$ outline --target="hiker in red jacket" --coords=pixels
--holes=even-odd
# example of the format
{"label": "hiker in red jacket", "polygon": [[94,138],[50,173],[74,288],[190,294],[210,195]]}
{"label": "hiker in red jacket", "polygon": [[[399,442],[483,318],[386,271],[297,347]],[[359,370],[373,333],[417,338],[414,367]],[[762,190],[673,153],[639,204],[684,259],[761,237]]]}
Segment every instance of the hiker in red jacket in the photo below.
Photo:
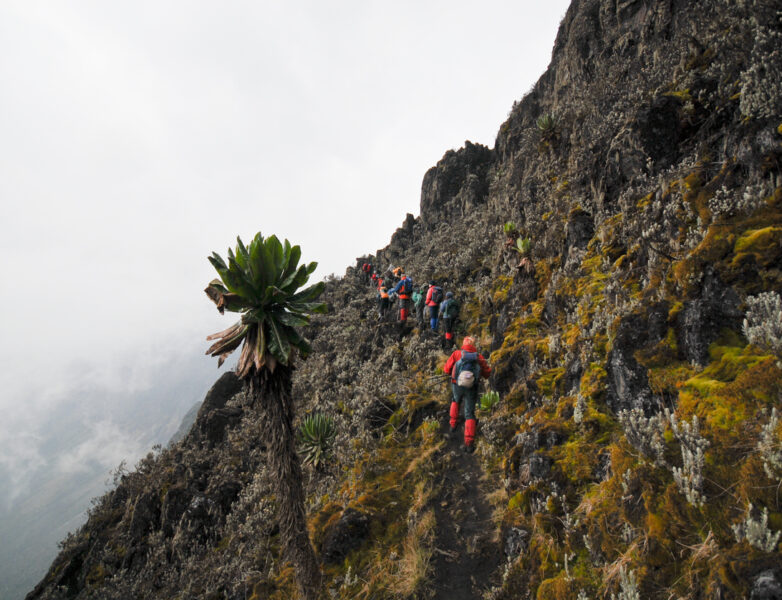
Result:
{"label": "hiker in red jacket", "polygon": [[460,406],[464,400],[465,427],[464,432],[464,449],[468,452],[473,452],[476,429],[475,407],[478,399],[478,382],[481,377],[487,378],[492,370],[482,355],[477,352],[473,338],[465,336],[461,349],[453,352],[443,367],[443,372],[451,377],[453,398],[450,407],[450,424],[451,434],[455,433],[459,418]]}
{"label": "hiker in red jacket", "polygon": [[429,289],[428,289],[425,302],[427,307],[429,307],[430,325],[431,330],[435,332],[437,331],[439,311],[440,304],[443,300],[443,292],[441,287],[436,285],[435,281],[431,279]]}

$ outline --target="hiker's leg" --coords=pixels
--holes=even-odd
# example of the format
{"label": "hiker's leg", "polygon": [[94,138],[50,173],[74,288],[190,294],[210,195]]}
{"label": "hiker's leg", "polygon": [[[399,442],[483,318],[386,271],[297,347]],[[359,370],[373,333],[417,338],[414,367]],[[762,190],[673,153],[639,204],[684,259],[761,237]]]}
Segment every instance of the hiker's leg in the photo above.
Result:
{"label": "hiker's leg", "polygon": [[442,318],[445,334],[445,347],[448,348],[453,344],[453,323],[454,319],[449,317],[450,318]]}
{"label": "hiker's leg", "polygon": [[407,317],[407,299],[401,299],[400,297],[400,320],[404,322],[406,321]]}
{"label": "hiker's leg", "polygon": [[465,417],[465,423],[464,438],[465,446],[472,446],[476,434],[477,422],[475,416],[475,408],[477,400],[477,388],[468,388],[462,396],[463,400]]}
{"label": "hiker's leg", "polygon": [[450,427],[452,431],[456,429],[459,421],[460,406],[461,400],[461,388],[457,385],[452,383],[452,401],[450,407]]}

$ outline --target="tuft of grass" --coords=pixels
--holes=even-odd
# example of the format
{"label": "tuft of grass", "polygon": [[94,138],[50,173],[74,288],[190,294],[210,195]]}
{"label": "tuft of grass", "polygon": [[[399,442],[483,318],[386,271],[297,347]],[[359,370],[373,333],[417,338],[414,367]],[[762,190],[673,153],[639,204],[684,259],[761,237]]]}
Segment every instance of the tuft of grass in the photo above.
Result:
{"label": "tuft of grass", "polygon": [[431,545],[434,535],[436,521],[433,509],[428,509],[415,523],[410,530],[404,542],[393,581],[390,587],[393,593],[401,597],[414,597],[422,593],[432,569],[431,561],[433,552]]}

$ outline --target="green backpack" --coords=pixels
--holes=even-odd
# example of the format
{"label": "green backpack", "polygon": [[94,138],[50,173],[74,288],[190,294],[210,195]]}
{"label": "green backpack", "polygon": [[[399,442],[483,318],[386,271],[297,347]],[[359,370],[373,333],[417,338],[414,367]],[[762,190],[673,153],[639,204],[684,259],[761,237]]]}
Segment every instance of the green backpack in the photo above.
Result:
{"label": "green backpack", "polygon": [[459,304],[455,298],[450,298],[445,301],[442,316],[445,318],[455,318],[458,316],[460,308]]}

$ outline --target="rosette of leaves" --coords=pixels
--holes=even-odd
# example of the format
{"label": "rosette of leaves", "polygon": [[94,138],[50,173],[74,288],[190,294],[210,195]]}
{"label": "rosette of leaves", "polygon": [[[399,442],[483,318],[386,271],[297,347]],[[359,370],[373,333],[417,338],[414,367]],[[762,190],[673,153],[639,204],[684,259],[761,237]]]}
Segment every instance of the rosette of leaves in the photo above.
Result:
{"label": "rosette of leaves", "polygon": [[315,468],[319,468],[330,453],[337,433],[333,418],[317,413],[306,417],[300,426],[299,431],[300,452],[303,464],[312,464]]}
{"label": "rosette of leaves", "polygon": [[531,239],[528,237],[519,237],[516,241],[516,245],[514,248],[517,252],[523,256],[529,255],[531,248]]}
{"label": "rosette of leaves", "polygon": [[516,231],[516,226],[514,222],[510,221],[507,221],[503,226],[503,230],[507,237],[508,236],[512,236]]}
{"label": "rosette of leaves", "polygon": [[480,400],[480,409],[487,412],[491,412],[498,403],[500,399],[498,392],[494,391],[490,391],[481,395]]}
{"label": "rosette of leaves", "polygon": [[528,237],[519,237],[516,241],[516,245],[513,249],[520,254],[520,259],[517,268],[524,274],[530,276],[534,273],[534,265],[530,257],[531,247],[531,239]]}
{"label": "rosette of leaves", "polygon": [[557,117],[552,113],[546,113],[537,119],[536,124],[539,131],[544,138],[552,137],[554,135],[557,125]]}
{"label": "rosette of leaves", "polygon": [[225,311],[240,313],[240,319],[228,329],[208,336],[207,340],[217,340],[205,353],[219,358],[218,366],[222,365],[227,356],[243,344],[236,371],[237,376],[244,379],[258,373],[266,366],[272,374],[277,363],[288,365],[295,350],[304,358],[310,351],[309,343],[297,332],[296,327],[308,324],[312,314],[326,312],[326,303],[315,302],[326,286],[323,282],[301,289],[317,266],[316,262],[299,265],[301,251],[298,245],[292,246],[287,239],[282,244],[274,234],[266,239],[258,232],[247,248],[238,236],[235,250],[227,249],[227,262],[215,252],[208,258],[220,277],[210,282],[205,291],[221,313]]}

